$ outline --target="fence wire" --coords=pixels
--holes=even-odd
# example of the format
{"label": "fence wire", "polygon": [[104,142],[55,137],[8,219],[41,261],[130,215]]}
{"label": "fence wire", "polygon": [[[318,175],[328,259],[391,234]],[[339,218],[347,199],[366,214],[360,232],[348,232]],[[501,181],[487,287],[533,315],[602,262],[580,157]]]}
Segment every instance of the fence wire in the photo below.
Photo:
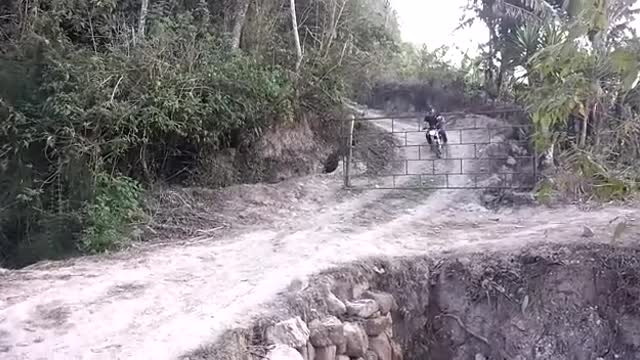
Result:
{"label": "fence wire", "polygon": [[[344,184],[350,189],[530,189],[535,186],[537,175],[536,156],[531,139],[532,128],[528,125],[508,124],[512,113],[516,116],[521,113],[500,110],[493,113],[487,111],[480,114],[449,113],[444,115],[447,120],[446,129],[448,140],[441,158],[437,158],[427,142],[421,114],[409,114],[384,117],[363,117],[348,119],[346,123],[346,141],[348,149],[345,153]],[[385,141],[392,144],[383,148],[379,147]]]}

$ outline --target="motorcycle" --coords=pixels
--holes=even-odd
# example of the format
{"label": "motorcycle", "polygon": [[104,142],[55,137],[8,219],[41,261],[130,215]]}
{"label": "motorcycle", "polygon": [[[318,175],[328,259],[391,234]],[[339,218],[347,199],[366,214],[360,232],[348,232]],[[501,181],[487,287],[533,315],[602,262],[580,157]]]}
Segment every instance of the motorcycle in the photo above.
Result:
{"label": "motorcycle", "polygon": [[434,153],[438,159],[442,158],[443,147],[441,138],[440,131],[436,129],[428,129],[426,134],[427,140],[431,139],[431,148]]}

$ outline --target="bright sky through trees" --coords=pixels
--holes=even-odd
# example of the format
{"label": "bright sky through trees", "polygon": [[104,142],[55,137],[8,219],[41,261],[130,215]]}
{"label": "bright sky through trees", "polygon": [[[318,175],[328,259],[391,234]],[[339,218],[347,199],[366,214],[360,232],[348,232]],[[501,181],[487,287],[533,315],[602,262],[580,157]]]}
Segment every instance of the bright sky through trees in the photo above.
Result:
{"label": "bright sky through trees", "polygon": [[[459,25],[460,19],[464,12],[463,7],[467,4],[467,0],[392,0],[392,5],[398,13],[403,39],[414,44],[426,44],[430,50],[445,45],[455,50],[475,52],[478,43],[486,41],[488,37],[487,30],[479,21],[471,27],[455,31]],[[458,58],[460,53],[452,50],[452,58]]]}
{"label": "bright sky through trees", "polygon": [[[459,60],[462,52],[476,53],[478,44],[488,40],[488,32],[485,26],[478,20],[472,27],[454,31],[460,25],[460,18],[465,13],[463,9],[469,0],[391,0],[392,6],[398,13],[402,34],[404,40],[418,45],[426,44],[430,50],[443,46],[449,46],[452,50],[449,55],[450,60]],[[636,28],[640,29],[640,18],[635,20]]]}

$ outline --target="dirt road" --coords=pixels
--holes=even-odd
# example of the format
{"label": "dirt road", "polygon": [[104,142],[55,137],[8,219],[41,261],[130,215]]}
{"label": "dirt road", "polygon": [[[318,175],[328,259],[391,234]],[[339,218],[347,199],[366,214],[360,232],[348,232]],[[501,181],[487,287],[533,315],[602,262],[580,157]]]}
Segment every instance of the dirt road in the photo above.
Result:
{"label": "dirt road", "polygon": [[240,187],[254,200],[243,203],[274,221],[258,223],[249,228],[234,231],[220,238],[182,245],[165,246],[135,254],[122,254],[111,257],[89,257],[60,263],[40,264],[31,268],[0,275],[0,359],[172,359],[214,339],[228,328],[245,324],[261,310],[261,306],[293,281],[334,265],[369,256],[398,256],[463,250],[508,249],[542,241],[585,241],[580,237],[583,225],[589,225],[596,235],[592,241],[608,241],[613,230],[610,221],[617,217],[632,221],[640,215],[638,210],[614,207],[592,211],[582,211],[576,208],[506,210],[500,213],[490,212],[477,202],[477,192],[441,190],[434,193],[379,191],[351,194],[340,190],[341,178],[337,175],[321,175],[288,181],[273,188],[267,197],[261,185]]}

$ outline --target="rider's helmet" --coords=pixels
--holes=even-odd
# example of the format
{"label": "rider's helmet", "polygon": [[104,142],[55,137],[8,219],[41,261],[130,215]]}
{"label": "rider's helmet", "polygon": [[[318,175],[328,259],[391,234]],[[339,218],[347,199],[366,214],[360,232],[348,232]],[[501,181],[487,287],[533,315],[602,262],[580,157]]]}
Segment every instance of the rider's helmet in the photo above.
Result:
{"label": "rider's helmet", "polygon": [[429,116],[433,116],[437,113],[436,112],[435,108],[430,105],[427,105],[426,110],[426,115]]}

